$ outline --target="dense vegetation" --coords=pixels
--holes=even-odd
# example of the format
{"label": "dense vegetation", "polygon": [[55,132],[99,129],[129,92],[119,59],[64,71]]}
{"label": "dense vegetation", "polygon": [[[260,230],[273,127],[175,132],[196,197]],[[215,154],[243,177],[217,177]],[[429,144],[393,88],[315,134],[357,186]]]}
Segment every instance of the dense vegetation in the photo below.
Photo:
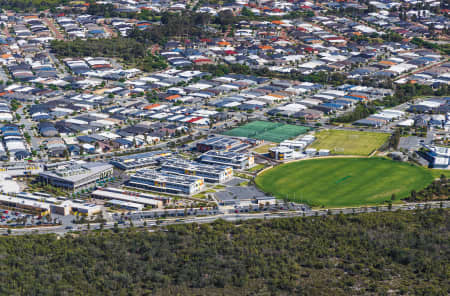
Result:
{"label": "dense vegetation", "polygon": [[332,122],[343,123],[347,123],[356,121],[367,117],[376,112],[376,106],[372,104],[358,103],[352,111],[344,114],[338,117],[335,117],[331,119]]}
{"label": "dense vegetation", "polygon": [[[163,13],[161,16],[161,24],[152,26],[143,31],[136,28],[129,33],[129,38],[134,39],[141,43],[146,45],[155,44],[164,44],[171,39],[177,37],[188,39],[195,38],[204,38],[212,36],[204,27],[213,21],[211,14],[201,13],[184,12],[179,14],[167,13]],[[219,23],[222,19],[220,14],[216,19]]]}
{"label": "dense vegetation", "polygon": [[450,288],[448,272],[450,261],[450,214],[448,210],[440,209],[414,212],[380,213],[253,221],[237,225],[221,221],[208,225],[189,224],[169,227],[168,232],[158,231],[154,233],[132,230],[86,234],[58,239],[52,235],[12,237],[0,239],[0,294],[7,295],[257,295],[387,295],[389,290],[398,294],[421,295],[448,295]]}
{"label": "dense vegetation", "polygon": [[92,56],[93,52],[97,56],[104,56],[121,58],[127,61],[133,60],[137,58],[145,56],[145,47],[140,43],[132,39],[120,38],[102,39],[92,39],[84,40],[78,39],[71,41],[67,41],[53,40],[51,44],[52,49],[57,55],[65,57],[81,57]]}
{"label": "dense vegetation", "polygon": [[56,41],[52,42],[52,50],[59,55],[66,56],[91,56],[92,52],[96,52],[100,55],[112,56],[116,55],[120,58],[131,59],[143,56],[148,46],[155,44],[164,44],[169,38],[185,36],[191,37],[200,36],[206,33],[201,26],[205,25],[210,22],[211,15],[207,14],[199,14],[186,12],[181,14],[163,13],[161,17],[161,25],[152,26],[145,30],[140,30],[136,28],[130,32],[128,38],[119,38],[92,40]]}
{"label": "dense vegetation", "polygon": [[92,3],[87,7],[86,13],[92,15],[102,16],[106,18],[111,18],[116,17],[136,19],[143,20],[159,20],[160,16],[153,12],[149,10],[143,10],[139,12],[121,12],[116,9],[113,4],[102,4]]}
{"label": "dense vegetation", "polygon": [[[127,38],[121,37],[106,39],[96,39],[65,41],[54,40],[51,44],[52,51],[59,56],[64,57],[78,57],[91,56],[93,52],[98,56],[115,57],[119,58],[129,64],[133,64],[145,71],[152,71],[166,68],[167,64],[161,57],[153,55],[149,52],[149,46],[156,44],[165,44],[169,39],[177,37],[200,37],[209,36],[209,33],[201,27],[211,22],[211,16],[208,14],[201,14],[185,12],[181,14],[162,13],[161,18],[161,25],[152,26],[145,30],[133,29]],[[100,11],[104,7],[94,5],[91,9],[93,13]],[[220,15],[217,19],[221,19]],[[111,6],[104,6],[107,8]]]}
{"label": "dense vegetation", "polygon": [[97,56],[113,57],[122,59],[125,63],[137,66],[143,70],[151,72],[151,71],[168,68],[165,60],[161,57],[150,53],[143,44],[133,39],[117,37],[119,38],[105,39],[92,39],[84,40],[78,39],[71,41],[64,41],[54,40],[51,44],[53,52],[61,57],[79,57],[92,56],[93,52]]}
{"label": "dense vegetation", "polygon": [[450,52],[450,44],[442,43],[436,43],[430,42],[416,37],[412,39],[411,42],[421,47],[424,47],[430,49],[439,51],[444,54],[449,56]]}
{"label": "dense vegetation", "polygon": [[168,66],[165,60],[162,56],[158,55],[147,54],[137,65],[139,68],[147,72],[151,72],[157,70],[161,70],[167,68]]}
{"label": "dense vegetation", "polygon": [[418,202],[434,200],[448,200],[450,197],[450,178],[448,178],[444,175],[440,175],[442,176],[424,189],[419,191],[414,190],[409,194],[411,195],[404,200],[411,202]]}
{"label": "dense vegetation", "polygon": [[211,73],[215,76],[221,76],[230,73],[263,76],[273,78],[277,78],[310,82],[336,85],[341,85],[347,83],[354,84],[358,84],[357,80],[347,79],[344,73],[336,72],[321,71],[309,74],[302,74],[301,72],[293,71],[289,73],[279,73],[270,71],[267,67],[254,69],[246,65],[236,64],[216,64],[214,65],[207,65],[195,66],[196,69],[206,71]]}
{"label": "dense vegetation", "polygon": [[399,143],[400,143],[401,133],[400,129],[396,129],[393,134],[392,133],[389,139],[387,147],[392,149],[397,150]]}
{"label": "dense vegetation", "polygon": [[450,91],[447,85],[443,85],[443,86],[435,90],[429,85],[413,84],[405,84],[396,86],[394,95],[385,97],[381,102],[382,105],[389,107],[395,106],[409,101],[412,99],[422,96],[442,96],[449,95]]}

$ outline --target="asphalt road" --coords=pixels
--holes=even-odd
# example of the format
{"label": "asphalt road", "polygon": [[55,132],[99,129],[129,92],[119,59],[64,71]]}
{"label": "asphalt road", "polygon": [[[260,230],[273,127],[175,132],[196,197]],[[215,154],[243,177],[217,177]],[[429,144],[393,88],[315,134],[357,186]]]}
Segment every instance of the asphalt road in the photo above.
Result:
{"label": "asphalt road", "polygon": [[[194,223],[211,223],[219,219],[221,219],[232,222],[254,219],[275,219],[279,218],[321,216],[327,215],[348,214],[368,213],[393,211],[402,210],[410,210],[430,208],[441,208],[441,202],[425,202],[421,203],[410,203],[399,205],[393,205],[391,209],[387,206],[380,206],[353,208],[331,209],[325,209],[306,211],[283,211],[269,213],[221,214],[213,216],[172,219],[157,220],[153,219],[133,221],[133,227],[147,228],[151,231],[151,227],[157,226],[159,220],[159,226],[164,226],[168,225]],[[46,227],[39,227],[27,228],[11,229],[11,235],[44,234],[52,233],[59,235],[64,235],[73,231],[87,231],[89,227],[85,224],[78,224],[69,229],[66,225]],[[114,228],[114,222],[106,222],[103,226],[103,229],[110,229]],[[101,229],[102,227],[99,223],[94,223],[90,225],[90,230]],[[122,228],[131,227],[129,220],[123,224],[118,224],[117,227]],[[450,208],[450,201],[442,201],[442,208]],[[1,229],[0,234],[7,235],[7,229]]]}

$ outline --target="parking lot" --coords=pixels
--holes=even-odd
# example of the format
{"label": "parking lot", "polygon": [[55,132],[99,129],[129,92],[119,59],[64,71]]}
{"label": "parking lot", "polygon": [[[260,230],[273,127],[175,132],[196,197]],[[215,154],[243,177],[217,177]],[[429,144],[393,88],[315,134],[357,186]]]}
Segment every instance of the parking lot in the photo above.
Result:
{"label": "parking lot", "polygon": [[6,226],[10,227],[25,226],[38,226],[44,224],[53,224],[54,221],[48,220],[44,217],[44,218],[39,216],[15,211],[0,209],[0,226],[6,227]]}
{"label": "parking lot", "polygon": [[220,214],[219,209],[213,208],[197,208],[193,209],[177,209],[159,210],[140,212],[130,212],[122,214],[116,213],[112,216],[115,221],[131,220],[135,220],[156,218],[169,217],[174,217],[197,216],[207,216]]}
{"label": "parking lot", "polygon": [[[220,191],[215,193],[215,195],[216,199],[220,202],[224,202],[234,200],[251,200],[256,198],[257,197],[264,197],[265,195],[263,192],[259,191],[256,187],[252,186],[228,186],[225,191]],[[241,180],[245,181],[247,180],[243,179]]]}
{"label": "parking lot", "polygon": [[237,206],[232,209],[229,210],[228,213],[242,213],[261,212],[282,211],[311,211],[310,207],[305,205],[292,203],[284,203],[276,205],[255,206]]}

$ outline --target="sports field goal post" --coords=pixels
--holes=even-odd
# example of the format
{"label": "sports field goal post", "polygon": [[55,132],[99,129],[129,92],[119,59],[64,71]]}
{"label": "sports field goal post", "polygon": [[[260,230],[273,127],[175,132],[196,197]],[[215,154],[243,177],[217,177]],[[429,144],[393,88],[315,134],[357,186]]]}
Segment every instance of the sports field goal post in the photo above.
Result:
{"label": "sports field goal post", "polygon": [[334,151],[337,153],[343,153],[345,150],[345,148],[341,147],[334,147]]}

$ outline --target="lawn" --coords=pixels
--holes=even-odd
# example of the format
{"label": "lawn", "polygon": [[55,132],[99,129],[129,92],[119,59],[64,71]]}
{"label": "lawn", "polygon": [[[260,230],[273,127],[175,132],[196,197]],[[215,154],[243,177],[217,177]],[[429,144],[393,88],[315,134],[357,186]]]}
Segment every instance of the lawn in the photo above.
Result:
{"label": "lawn", "polygon": [[442,175],[447,176],[445,177],[450,178],[450,170],[436,169],[429,169],[432,175],[436,178],[440,178],[441,176]]}
{"label": "lawn", "polygon": [[253,151],[260,154],[264,154],[268,153],[269,149],[277,146],[277,144],[271,143],[267,144],[264,144],[257,147],[252,150]]}
{"label": "lawn", "polygon": [[387,141],[391,134],[386,133],[364,132],[358,131],[336,130],[325,130],[315,133],[316,140],[311,146],[311,148],[322,149],[329,149],[331,154],[358,155],[368,155],[377,149],[378,149]]}
{"label": "lawn", "polygon": [[264,164],[258,164],[254,166],[251,168],[247,170],[250,172],[254,172],[258,171],[262,169],[267,165]]}
{"label": "lawn", "polygon": [[313,206],[340,207],[383,204],[383,202],[391,200],[393,193],[397,200],[406,197],[413,190],[421,190],[433,181],[433,175],[426,169],[405,163],[396,162],[382,158],[329,158],[294,162],[278,166],[262,173],[255,180],[256,184],[264,191],[280,198],[298,202],[304,202]]}

